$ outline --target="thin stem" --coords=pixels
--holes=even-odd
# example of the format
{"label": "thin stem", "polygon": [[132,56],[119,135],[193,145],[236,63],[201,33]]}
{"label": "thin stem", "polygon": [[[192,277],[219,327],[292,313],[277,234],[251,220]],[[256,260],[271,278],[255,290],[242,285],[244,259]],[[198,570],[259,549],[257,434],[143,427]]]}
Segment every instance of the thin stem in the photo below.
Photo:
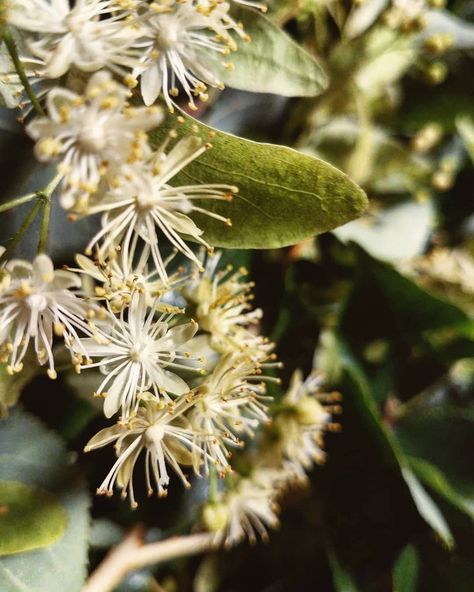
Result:
{"label": "thin stem", "polygon": [[45,114],[31,86],[18,54],[14,40],[8,27],[5,27],[3,31],[3,38],[10,56],[13,62],[15,69],[26,92],[34,108],[39,115],[44,116]]}
{"label": "thin stem", "polygon": [[214,535],[210,533],[202,533],[184,536],[174,537],[154,543],[143,544],[142,531],[138,528],[133,531],[106,556],[104,560],[92,574],[81,592],[111,592],[130,572],[148,565],[153,565],[181,557],[199,554],[210,550],[213,546]]}
{"label": "thin stem", "polygon": [[47,238],[48,238],[49,225],[51,216],[51,196],[63,176],[59,174],[54,178],[53,178],[43,191],[36,192],[37,197],[42,200],[43,207],[39,241],[38,246],[38,253],[42,253],[46,251]]}
{"label": "thin stem", "polygon": [[49,196],[44,196],[43,205],[41,225],[40,230],[40,234],[38,246],[38,253],[44,253],[46,250],[51,210],[51,200]]}
{"label": "thin stem", "polygon": [[35,219],[39,211],[42,206],[42,202],[38,200],[31,209],[24,221],[18,230],[13,238],[12,238],[3,254],[0,258],[0,264],[6,259],[16,246],[22,237]]}
{"label": "thin stem", "polygon": [[19,197],[4,203],[0,205],[0,213],[2,213],[19,206],[32,200],[36,197],[37,193],[32,193],[27,195]]}

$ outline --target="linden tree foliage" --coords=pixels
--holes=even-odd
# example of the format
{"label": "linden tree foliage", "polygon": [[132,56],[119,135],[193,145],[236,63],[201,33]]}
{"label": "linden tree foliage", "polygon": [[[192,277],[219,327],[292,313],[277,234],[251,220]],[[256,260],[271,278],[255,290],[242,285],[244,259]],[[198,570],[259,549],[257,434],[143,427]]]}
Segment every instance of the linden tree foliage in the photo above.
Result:
{"label": "linden tree foliage", "polygon": [[0,592],[216,592],[280,590],[335,592],[472,592],[474,577],[474,216],[473,0],[153,0],[0,0],[0,302]]}

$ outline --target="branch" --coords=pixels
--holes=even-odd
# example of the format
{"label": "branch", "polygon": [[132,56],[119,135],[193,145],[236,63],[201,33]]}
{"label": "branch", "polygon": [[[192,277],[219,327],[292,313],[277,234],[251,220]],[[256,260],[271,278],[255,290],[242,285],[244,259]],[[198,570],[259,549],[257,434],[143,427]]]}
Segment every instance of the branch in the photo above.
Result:
{"label": "branch", "polygon": [[152,565],[180,557],[199,554],[209,550],[213,547],[214,534],[208,533],[202,533],[184,536],[174,537],[154,543],[143,544],[142,529],[136,528],[128,534],[126,538],[113,549],[109,553],[87,581],[82,592],[111,592],[130,572],[148,565]]}

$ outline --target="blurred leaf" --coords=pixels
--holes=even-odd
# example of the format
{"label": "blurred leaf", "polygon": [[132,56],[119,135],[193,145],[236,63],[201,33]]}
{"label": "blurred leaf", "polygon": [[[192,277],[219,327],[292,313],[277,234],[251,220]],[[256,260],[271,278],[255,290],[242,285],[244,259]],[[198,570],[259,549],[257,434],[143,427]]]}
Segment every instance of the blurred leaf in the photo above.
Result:
{"label": "blurred leaf", "polygon": [[[409,464],[411,469],[422,482],[434,492],[438,494],[460,511],[468,515],[474,522],[474,506],[473,501],[469,506],[469,501],[464,499],[462,495],[453,488],[445,476],[436,466],[425,460],[413,457],[408,457]],[[420,433],[420,437],[423,438],[423,433]]]}
{"label": "blurred leaf", "polygon": [[464,502],[472,505],[474,501],[474,456],[465,453],[474,446],[474,412],[468,409],[455,407],[451,405],[429,404],[422,405],[408,404],[406,412],[401,409],[402,414],[395,425],[397,437],[407,455],[426,461],[441,471],[458,494],[463,496]]}
{"label": "blurred leaf", "polygon": [[387,91],[387,86],[395,82],[402,77],[415,60],[417,52],[410,36],[406,35],[401,35],[395,30],[387,28],[377,28],[367,35],[365,53],[355,75],[355,82],[362,93],[369,97],[376,98]]}
{"label": "blurred leaf", "polygon": [[[349,174],[369,191],[381,194],[405,194],[414,192],[429,181],[432,171],[432,167],[427,158],[415,153],[400,141],[387,129],[381,126],[370,125],[364,128],[360,122],[347,116],[340,116],[316,125],[302,147],[312,154],[329,162]],[[354,153],[358,150],[362,133],[366,136],[363,152],[354,164]]]}
{"label": "blurred leaf", "polygon": [[413,472],[406,467],[401,470],[405,480],[411,492],[413,499],[420,514],[439,536],[444,542],[448,548],[453,547],[454,543],[453,537],[445,518],[436,504],[427,492]]}
{"label": "blurred leaf", "polygon": [[412,545],[407,545],[401,553],[394,568],[394,592],[417,592],[418,564],[418,558],[416,548]]}
{"label": "blurred leaf", "polygon": [[[232,228],[203,214],[192,215],[198,226],[204,230],[204,238],[213,245],[230,248],[272,248],[293,244],[306,238],[330,230],[360,215],[367,206],[365,193],[345,175],[327,163],[282,146],[256,143],[214,130],[186,116],[186,122],[176,130],[182,135],[192,133],[197,125],[200,136],[212,138],[213,149],[208,151],[190,165],[173,180],[174,184],[205,183],[224,183],[238,186],[239,191],[231,203],[214,200],[202,200],[203,207],[231,219]],[[176,122],[170,117],[167,125],[161,126],[151,134],[153,144],[159,144]]]}
{"label": "blurred leaf", "polygon": [[353,3],[351,12],[346,20],[343,33],[347,39],[352,39],[362,34],[376,21],[382,12],[388,5],[388,0],[367,0],[360,4]]}
{"label": "blurred leaf", "polygon": [[[474,343],[472,331],[473,323],[469,316],[458,307],[433,295],[399,273],[391,267],[370,257],[359,247],[359,275],[352,294],[343,313],[342,326],[355,350],[359,351],[371,340],[380,338],[399,339],[401,344],[420,347],[428,354],[440,359],[440,363],[445,364],[454,360],[474,355]],[[370,312],[372,321],[377,313],[378,323],[367,324],[367,311],[368,297],[373,307]]]}
{"label": "blurred leaf", "polygon": [[215,70],[227,86],[245,91],[271,93],[289,97],[318,95],[326,89],[328,84],[327,78],[322,68],[314,58],[290,38],[286,33],[258,11],[242,7],[236,13],[237,20],[243,23],[245,31],[251,38],[251,42],[244,42],[234,33],[234,37],[239,50],[232,54],[230,60],[235,67],[229,70],[219,64]]}
{"label": "blurred leaf", "polygon": [[2,535],[0,539],[0,556],[13,554],[51,546],[63,535],[67,525],[67,516],[65,511],[54,496],[38,488],[27,486],[22,483],[14,481],[0,481],[0,529]]}
{"label": "blurred leaf", "polygon": [[89,537],[89,542],[92,547],[101,549],[110,547],[119,543],[124,537],[124,529],[111,520],[103,518],[92,520],[92,522]]}
{"label": "blurred leaf", "polygon": [[45,549],[40,549],[0,558],[0,579],[2,583],[2,592],[63,592],[80,592],[86,574],[89,497],[83,480],[76,469],[70,465],[67,453],[56,435],[46,430],[35,418],[15,409],[8,418],[0,422],[0,451],[2,459],[0,467],[0,480],[21,482],[26,488],[40,488],[53,497],[67,515],[67,528],[63,536],[51,546]]}
{"label": "blurred leaf", "polygon": [[466,116],[461,116],[456,119],[456,125],[458,132],[461,136],[471,159],[474,164],[474,121],[472,117]]}
{"label": "blurred leaf", "polygon": [[[385,208],[380,211],[349,223],[335,230],[334,234],[343,242],[354,241],[375,257],[392,263],[413,257],[423,252],[435,225],[435,216],[434,207],[431,201],[420,202],[406,201],[399,204]],[[400,233],[403,228],[404,239],[400,241]]]}
{"label": "blurred leaf", "polygon": [[328,544],[328,556],[332,571],[334,586],[337,592],[359,592],[359,589],[352,576],[340,563],[333,549]]}
{"label": "blurred leaf", "polygon": [[23,370],[21,372],[10,375],[6,372],[4,364],[0,364],[0,418],[5,417],[8,413],[9,408],[16,404],[24,387],[31,381],[39,369],[37,364],[29,362],[25,362]]}

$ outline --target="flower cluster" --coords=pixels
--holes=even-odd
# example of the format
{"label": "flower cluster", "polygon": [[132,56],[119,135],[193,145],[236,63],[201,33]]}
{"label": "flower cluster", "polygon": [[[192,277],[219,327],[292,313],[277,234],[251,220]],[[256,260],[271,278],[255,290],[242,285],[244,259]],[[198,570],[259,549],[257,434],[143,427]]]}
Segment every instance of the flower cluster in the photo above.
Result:
{"label": "flower cluster", "polygon": [[216,498],[205,505],[202,514],[203,527],[216,534],[216,543],[230,547],[247,538],[254,544],[258,535],[264,542],[268,537],[267,529],[278,527],[279,501],[287,488],[294,484],[305,482],[307,473],[315,463],[320,464],[326,459],[323,447],[324,435],[327,430],[337,431],[341,427],[332,421],[332,414],[340,413],[340,406],[334,403],[340,400],[340,393],[326,393],[319,391],[323,381],[321,375],[315,371],[303,381],[301,372],[297,371],[293,376],[290,386],[273,415],[273,423],[267,427],[267,432],[263,444],[258,453],[258,460],[252,463],[254,468],[247,477],[237,478],[229,489],[219,491]]}
{"label": "flower cluster", "polygon": [[[240,25],[230,14],[230,3],[218,0],[157,0],[150,2],[143,0],[79,0],[71,7],[68,0],[7,0],[7,21],[27,34],[27,49],[30,55],[38,61],[38,72],[42,77],[53,79],[78,71],[88,73],[107,70],[122,78],[131,89],[139,82],[144,103],[151,106],[161,93],[171,111],[180,86],[187,97],[191,108],[196,109],[195,97],[207,101],[207,86],[223,88],[220,72],[233,67],[226,59],[229,54],[237,49],[236,39],[248,40]],[[259,1],[234,0],[238,4],[266,10]]]}
{"label": "flower cluster", "polygon": [[[232,455],[254,437],[261,424],[270,425],[268,382],[279,383],[272,373],[278,366],[271,342],[260,334],[261,310],[252,307],[252,287],[244,268],[225,267],[194,220],[204,215],[230,227],[226,211],[238,188],[232,184],[184,183],[183,178],[195,179],[187,167],[212,147],[208,138],[178,133],[183,117],[171,131],[163,125],[166,109],[154,104],[160,95],[171,112],[180,88],[187,97],[189,109],[196,109],[196,99],[207,101],[207,86],[222,88],[221,72],[233,66],[226,57],[249,38],[230,13],[231,3],[218,0],[7,0],[6,26],[21,29],[21,57],[11,44],[7,70],[14,65],[11,106],[27,101],[25,132],[33,139],[36,159],[55,166],[58,174],[48,188],[19,201],[37,200],[31,216],[44,207],[39,253],[32,263],[8,258],[12,244],[0,252],[0,358],[9,373],[19,372],[30,348],[51,379],[57,377],[54,346],[58,339],[70,354],[74,371],[90,373],[97,379],[93,395],[103,399],[103,415],[116,423],[99,431],[84,448],[89,452],[113,443],[117,459],[97,491],[111,496],[116,486],[135,508],[134,472],[143,458],[148,494],[166,495],[172,471],[189,488],[190,476],[225,477],[234,483],[205,511],[223,516],[215,540],[230,546],[247,536],[251,541],[278,523],[276,500],[284,484],[323,458],[321,434],[331,425],[329,408],[320,406],[314,381],[293,384],[271,429],[279,432],[272,466],[264,452],[251,475],[242,479],[234,471]],[[100,229],[88,240],[84,254],[76,254],[77,267],[57,270],[44,250],[52,193],[57,189],[60,205],[69,212],[69,219],[100,215]],[[232,0],[236,4],[265,11],[263,3],[251,0]],[[149,140],[153,129],[158,141]]]}

